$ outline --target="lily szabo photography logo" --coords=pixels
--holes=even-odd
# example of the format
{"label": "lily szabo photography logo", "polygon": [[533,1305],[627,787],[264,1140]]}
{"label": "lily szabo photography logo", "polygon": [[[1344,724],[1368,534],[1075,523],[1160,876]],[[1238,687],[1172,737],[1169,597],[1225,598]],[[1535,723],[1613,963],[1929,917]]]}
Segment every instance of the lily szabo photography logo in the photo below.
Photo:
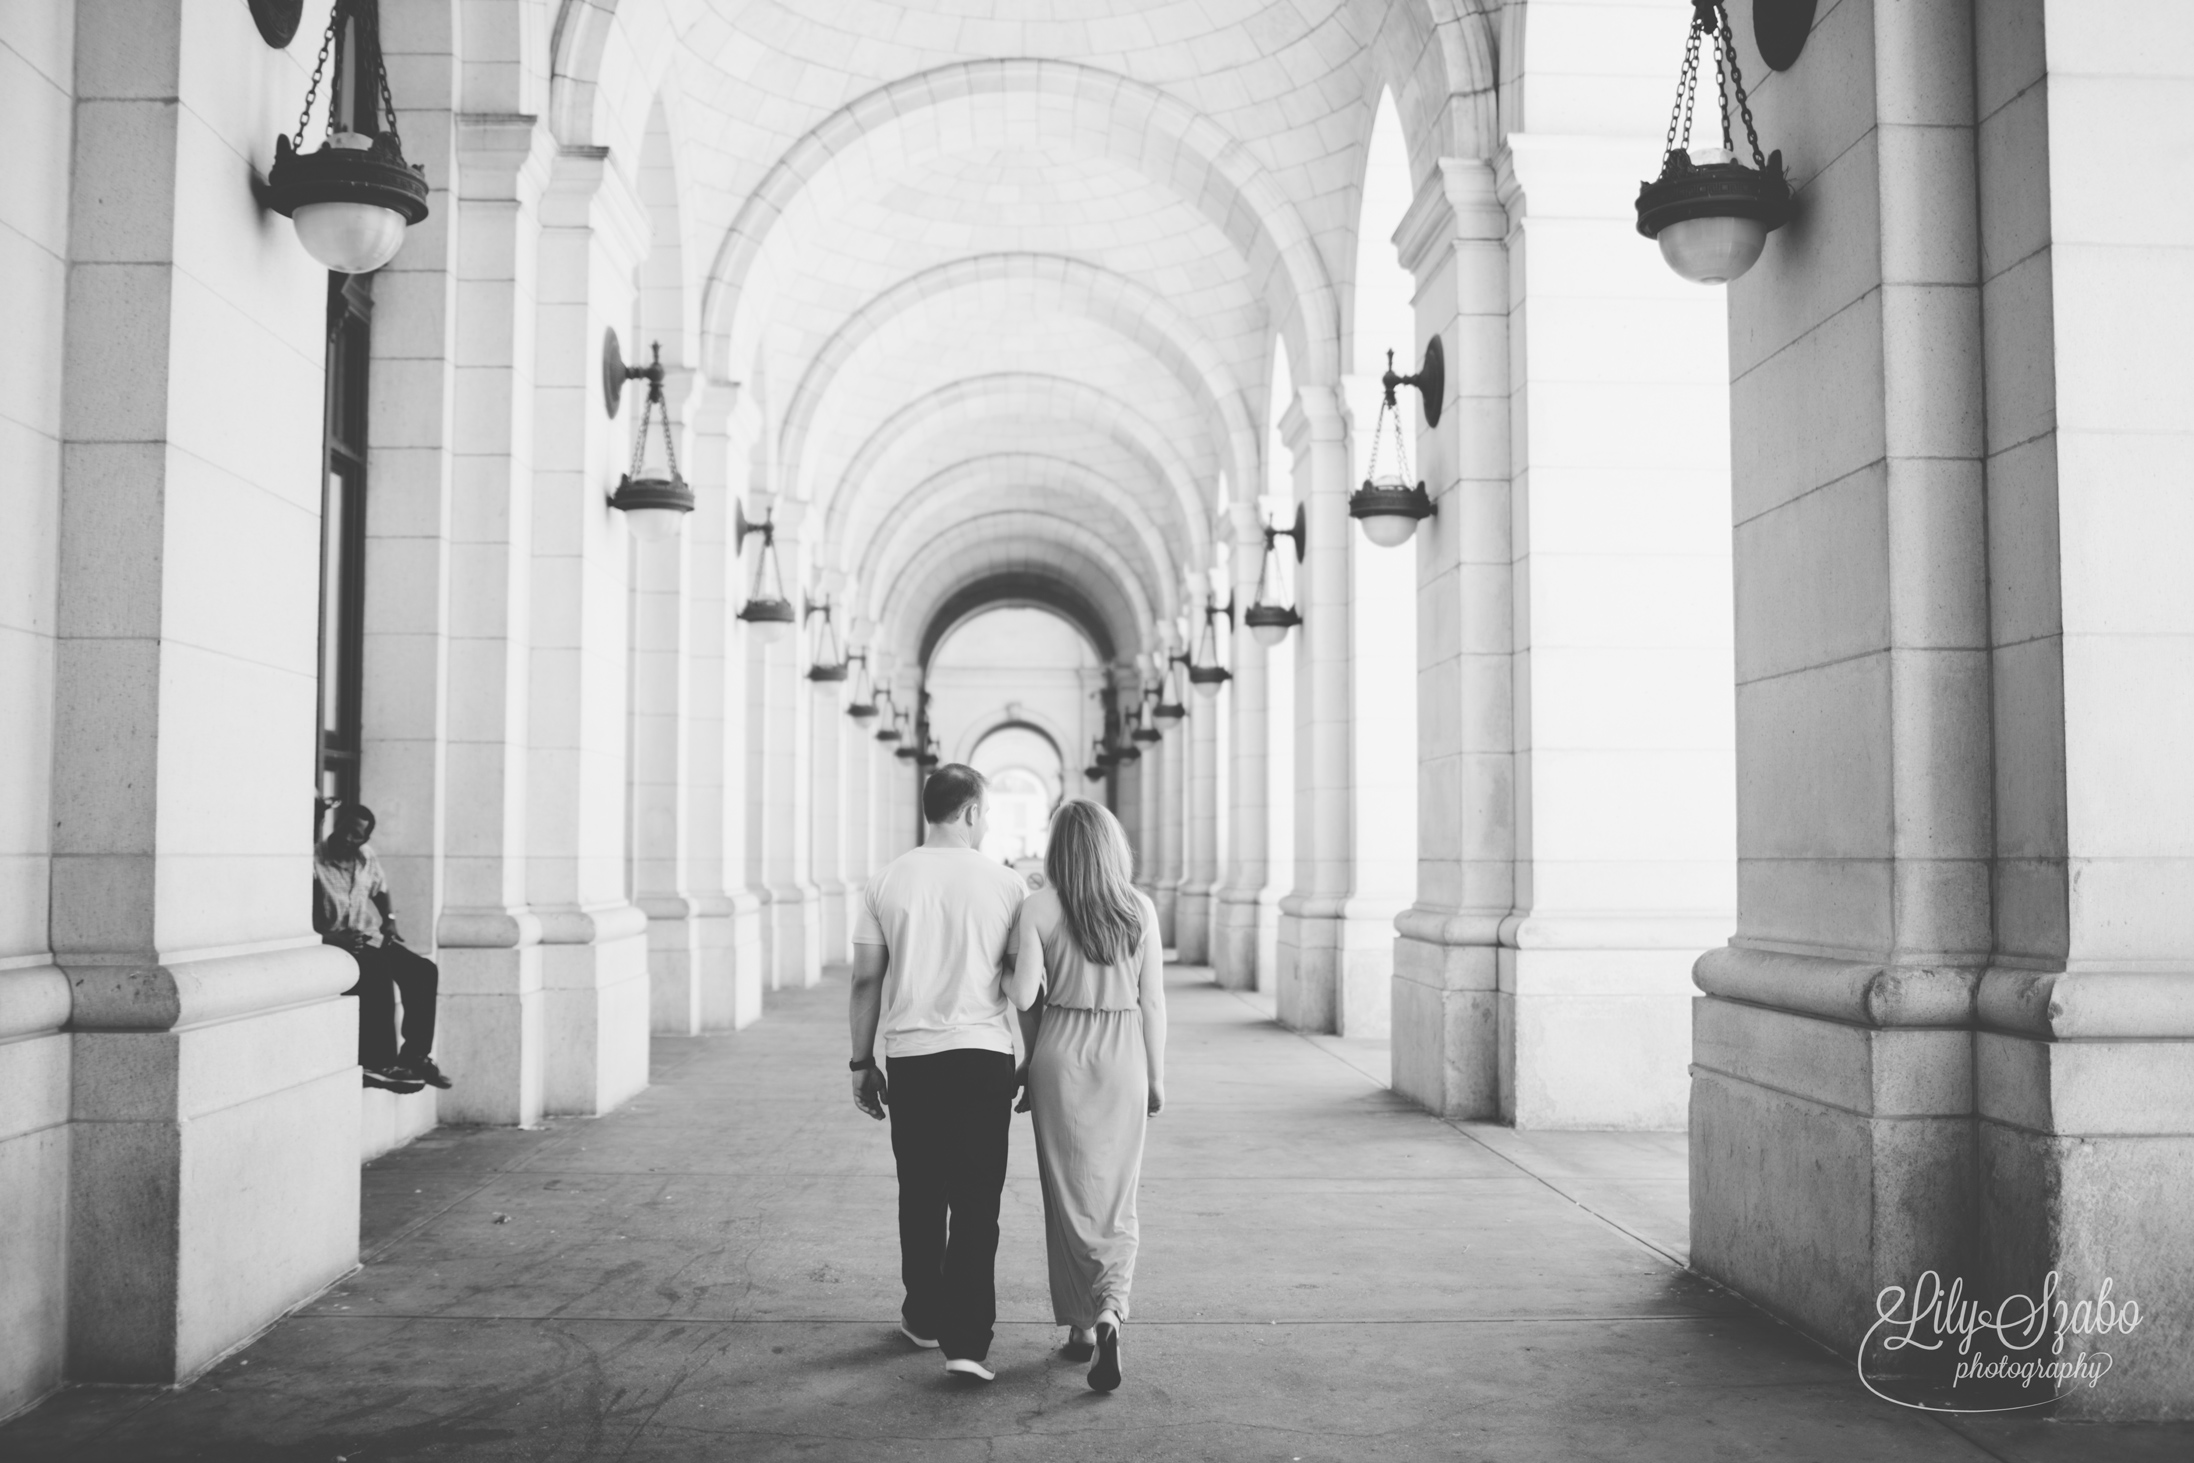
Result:
{"label": "lily szabo photography logo", "polygon": [[2099,1386],[2115,1364],[2110,1345],[2134,1334],[2143,1319],[2137,1301],[2113,1297],[2113,1282],[2106,1276],[2093,1296],[2069,1296],[2055,1270],[2047,1274],[2038,1295],[2010,1294],[1989,1305],[1966,1294],[1962,1278],[1945,1284],[1934,1270],[1924,1273],[1913,1287],[1886,1286],[1877,1295],[1877,1317],[1860,1348],[1857,1370],[1861,1381],[1876,1397],[1915,1410],[1954,1413],[2008,1412],[2047,1406],[2075,1389]]}

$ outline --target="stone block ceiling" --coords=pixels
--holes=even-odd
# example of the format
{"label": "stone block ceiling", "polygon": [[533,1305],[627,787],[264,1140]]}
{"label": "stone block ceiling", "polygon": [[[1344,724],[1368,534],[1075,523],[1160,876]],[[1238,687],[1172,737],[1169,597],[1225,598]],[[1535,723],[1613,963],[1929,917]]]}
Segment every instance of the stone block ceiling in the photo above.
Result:
{"label": "stone block ceiling", "polygon": [[[1214,562],[1214,522],[1226,502],[1259,492],[1276,338],[1298,383],[1331,383],[1340,369],[1365,154],[1381,89],[1392,89],[1407,115],[1439,117],[1454,87],[1437,25],[1418,9],[1357,0],[1072,0],[898,4],[875,0],[584,0],[562,10],[556,105],[564,139],[620,146],[667,155],[674,188],[652,182],[658,275],[674,268],[685,359],[752,396],[763,423],[755,486],[810,507],[809,544],[898,646],[919,644],[923,615],[987,573],[1069,584],[1123,656],[1146,646]],[[1427,166],[1438,129],[1420,127]]]}

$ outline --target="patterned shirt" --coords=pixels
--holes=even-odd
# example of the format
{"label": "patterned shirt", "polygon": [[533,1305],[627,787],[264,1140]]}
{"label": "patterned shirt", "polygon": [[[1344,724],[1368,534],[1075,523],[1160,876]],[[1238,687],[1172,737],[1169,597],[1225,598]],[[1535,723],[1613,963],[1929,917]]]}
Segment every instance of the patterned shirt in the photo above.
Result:
{"label": "patterned shirt", "polygon": [[325,933],[348,932],[362,935],[369,946],[380,946],[384,941],[382,916],[373,896],[386,893],[388,886],[381,866],[370,845],[361,845],[355,858],[334,857],[324,845],[315,853],[315,926]]}

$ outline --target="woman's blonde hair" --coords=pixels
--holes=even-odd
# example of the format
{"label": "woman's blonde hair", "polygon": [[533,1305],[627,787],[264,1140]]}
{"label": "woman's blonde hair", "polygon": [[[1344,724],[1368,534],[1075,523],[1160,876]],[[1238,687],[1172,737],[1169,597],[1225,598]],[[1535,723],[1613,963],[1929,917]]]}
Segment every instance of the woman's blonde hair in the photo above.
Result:
{"label": "woman's blonde hair", "polygon": [[1124,830],[1115,816],[1104,806],[1085,798],[1065,800],[1054,817],[1045,858],[1045,875],[1058,896],[1069,933],[1088,961],[1100,965],[1120,965],[1132,958],[1144,936],[1142,906],[1131,883],[1133,858]]}

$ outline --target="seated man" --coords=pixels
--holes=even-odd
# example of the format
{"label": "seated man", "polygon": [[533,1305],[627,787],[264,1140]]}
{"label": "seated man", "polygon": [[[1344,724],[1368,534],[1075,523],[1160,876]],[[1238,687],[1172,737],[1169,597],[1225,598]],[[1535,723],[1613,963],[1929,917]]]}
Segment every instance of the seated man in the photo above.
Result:
{"label": "seated man", "polygon": [[[383,870],[367,841],[376,824],[372,811],[356,803],[339,803],[333,811],[330,833],[315,852],[314,926],[326,942],[351,951],[359,965],[359,980],[349,993],[359,998],[359,1059],[366,1087],[413,1093],[426,1084],[446,1089],[452,1084],[432,1061],[438,972],[435,964],[404,947],[397,931]],[[403,1009],[401,1050],[397,1048],[394,1004],[400,994]]]}

